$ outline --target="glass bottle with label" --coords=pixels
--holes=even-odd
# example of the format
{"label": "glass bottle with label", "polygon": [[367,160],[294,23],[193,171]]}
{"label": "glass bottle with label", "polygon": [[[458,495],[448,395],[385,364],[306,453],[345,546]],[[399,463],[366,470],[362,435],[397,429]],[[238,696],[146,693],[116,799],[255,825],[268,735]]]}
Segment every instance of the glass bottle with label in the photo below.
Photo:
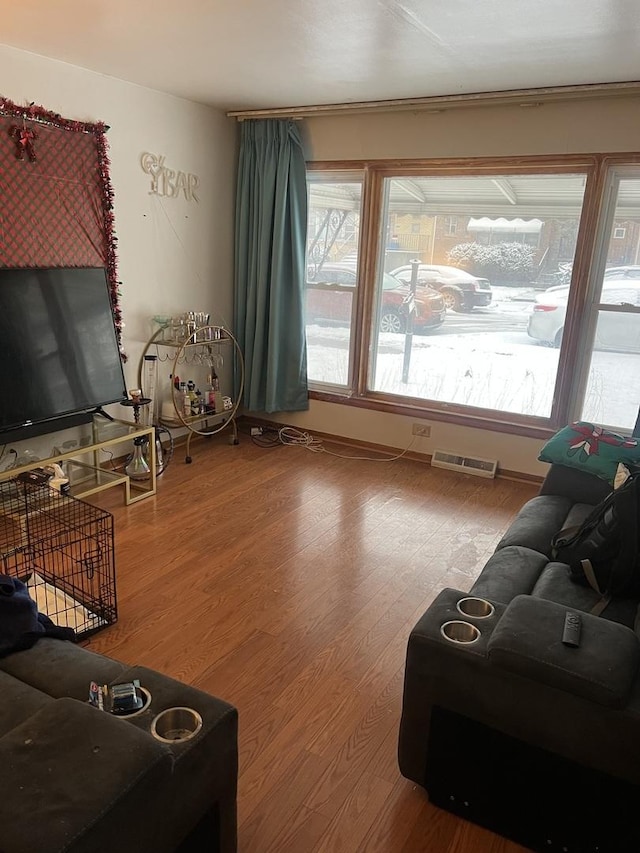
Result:
{"label": "glass bottle with label", "polygon": [[180,382],[180,386],[179,403],[181,406],[181,413],[183,417],[189,417],[191,413],[191,402],[189,394],[187,388],[186,382]]}

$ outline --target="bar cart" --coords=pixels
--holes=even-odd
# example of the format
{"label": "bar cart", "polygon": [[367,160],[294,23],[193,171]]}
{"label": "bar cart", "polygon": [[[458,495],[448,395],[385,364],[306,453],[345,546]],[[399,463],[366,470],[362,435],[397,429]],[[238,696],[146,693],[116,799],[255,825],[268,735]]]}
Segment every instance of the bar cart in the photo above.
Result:
{"label": "bar cart", "polygon": [[230,431],[230,444],[239,444],[236,417],[244,386],[244,360],[238,343],[229,330],[222,326],[209,325],[183,330],[168,324],[158,329],[147,342],[140,361],[139,382],[142,393],[146,395],[144,371],[145,358],[154,356],[160,374],[155,383],[156,406],[154,420],[161,426],[171,429],[184,427],[188,430],[185,463],[192,463],[191,442],[194,435],[208,437],[226,430]]}

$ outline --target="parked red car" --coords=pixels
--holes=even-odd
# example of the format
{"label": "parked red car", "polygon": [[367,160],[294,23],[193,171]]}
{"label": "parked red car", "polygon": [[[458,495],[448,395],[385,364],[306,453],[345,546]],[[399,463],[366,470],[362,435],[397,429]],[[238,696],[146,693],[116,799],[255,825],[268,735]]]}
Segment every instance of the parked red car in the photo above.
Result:
{"label": "parked red car", "polygon": [[[313,274],[308,275],[306,302],[306,315],[308,324],[321,321],[347,323],[351,322],[353,299],[356,283],[356,269],[349,264],[325,264]],[[405,332],[410,294],[409,288],[387,273],[383,273],[382,302],[379,318],[380,332]],[[430,287],[421,286],[415,297],[415,312],[413,316],[413,326],[416,331],[426,331],[438,328],[444,322],[446,311],[443,297]]]}

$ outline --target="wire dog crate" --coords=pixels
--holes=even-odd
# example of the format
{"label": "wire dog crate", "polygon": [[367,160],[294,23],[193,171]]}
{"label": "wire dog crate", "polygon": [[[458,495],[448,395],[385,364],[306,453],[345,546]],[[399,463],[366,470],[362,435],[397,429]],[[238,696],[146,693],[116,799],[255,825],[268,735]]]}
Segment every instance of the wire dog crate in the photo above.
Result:
{"label": "wire dog crate", "polygon": [[112,515],[92,505],[50,489],[47,484],[33,482],[26,478],[0,482],[0,573],[18,578],[25,584],[40,613],[46,614],[57,626],[74,628],[78,638],[83,638],[117,621],[113,521]]}

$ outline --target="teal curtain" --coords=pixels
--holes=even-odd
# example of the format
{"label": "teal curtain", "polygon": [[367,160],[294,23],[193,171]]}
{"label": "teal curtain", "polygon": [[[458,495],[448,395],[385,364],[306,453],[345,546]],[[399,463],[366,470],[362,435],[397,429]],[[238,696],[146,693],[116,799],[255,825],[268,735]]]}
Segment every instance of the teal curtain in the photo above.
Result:
{"label": "teal curtain", "polygon": [[235,258],[235,326],[237,339],[245,360],[244,406],[251,411],[274,412],[300,411],[308,408],[307,365],[304,315],[305,253],[307,218],[306,170],[302,142],[297,123],[289,120],[246,120],[241,123],[241,132],[236,207]]}

